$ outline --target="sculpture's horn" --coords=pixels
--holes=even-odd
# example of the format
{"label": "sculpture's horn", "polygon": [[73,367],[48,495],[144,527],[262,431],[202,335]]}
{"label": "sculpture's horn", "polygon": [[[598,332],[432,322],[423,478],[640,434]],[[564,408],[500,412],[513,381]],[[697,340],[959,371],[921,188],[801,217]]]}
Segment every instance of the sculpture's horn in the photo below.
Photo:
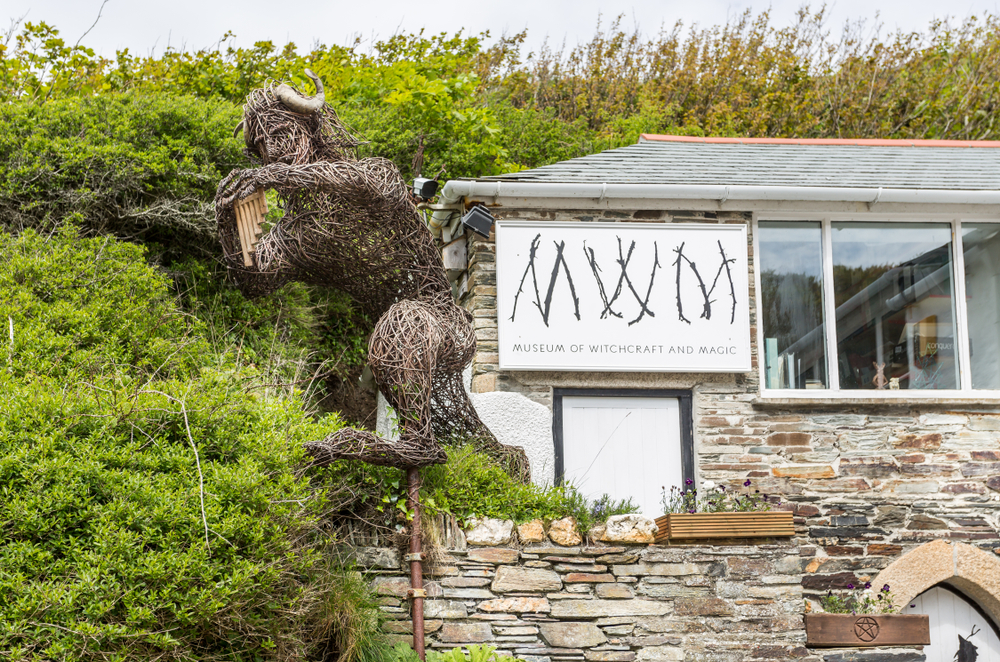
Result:
{"label": "sculpture's horn", "polygon": [[245,124],[245,120],[241,120],[237,126],[234,130],[233,135],[235,139],[241,131],[243,130]]}
{"label": "sculpture's horn", "polygon": [[325,102],[325,94],[322,81],[310,70],[306,68],[305,73],[314,83],[316,88],[316,94],[311,97],[305,97],[284,82],[275,89],[275,95],[284,106],[297,113],[308,114],[315,113],[322,109]]}

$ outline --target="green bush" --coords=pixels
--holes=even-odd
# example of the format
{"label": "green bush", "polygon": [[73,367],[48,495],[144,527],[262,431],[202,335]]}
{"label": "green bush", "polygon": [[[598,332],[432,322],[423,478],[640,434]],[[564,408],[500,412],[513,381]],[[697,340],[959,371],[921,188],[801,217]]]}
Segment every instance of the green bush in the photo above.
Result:
{"label": "green bush", "polygon": [[42,105],[30,103],[0,103],[0,221],[0,226],[17,231],[26,227],[48,227],[68,214],[77,214],[80,223],[89,230],[144,240],[156,252],[164,251],[171,255],[219,255],[212,201],[218,181],[234,167],[243,163],[241,143],[231,136],[240,116],[240,109],[229,102],[191,97],[132,94],[112,94],[51,101]]}
{"label": "green bush", "polygon": [[[495,647],[488,645],[470,645],[465,648],[456,648],[443,652],[431,649],[426,650],[426,662],[499,662],[503,660],[507,662],[522,662],[520,658],[502,657],[497,654]],[[396,645],[392,652],[391,662],[419,662],[419,658],[414,650],[406,644],[401,643]]]}
{"label": "green bush", "polygon": [[205,324],[178,309],[170,295],[169,281],[147,265],[141,248],[109,238],[80,238],[70,224],[54,236],[0,234],[0,658],[11,660],[167,659],[216,660],[299,659],[316,651],[316,631],[359,600],[319,595],[339,571],[321,554],[326,543],[316,527],[336,486],[312,485],[303,471],[302,441],[321,437],[341,425],[334,415],[315,422],[306,416],[295,392],[269,398],[250,388],[261,374],[236,360],[236,352],[218,352],[205,338]]}
{"label": "green bush", "polygon": [[[426,514],[449,513],[463,523],[474,517],[513,519],[517,524],[540,518],[546,522],[570,516],[575,517],[583,532],[612,515],[638,512],[638,508],[629,501],[613,501],[606,495],[595,501],[589,500],[571,485],[542,487],[532,484],[525,485],[515,480],[491,458],[469,446],[449,449],[446,464],[428,466],[422,470],[421,500]],[[398,469],[340,461],[330,466],[327,477],[328,483],[353,485],[350,497],[338,504],[342,512],[363,515],[366,520],[388,527],[402,528],[402,523],[412,515],[405,508],[406,479],[403,472]]]}

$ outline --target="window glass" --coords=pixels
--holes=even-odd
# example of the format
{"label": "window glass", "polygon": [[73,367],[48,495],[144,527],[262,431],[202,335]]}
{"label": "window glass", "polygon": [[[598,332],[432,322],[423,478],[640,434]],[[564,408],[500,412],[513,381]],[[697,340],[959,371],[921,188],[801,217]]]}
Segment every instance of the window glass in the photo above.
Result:
{"label": "window glass", "polygon": [[958,389],[951,251],[951,228],[949,224],[865,223],[832,223],[832,247],[837,340],[837,364],[841,389]]}
{"label": "window glass", "polygon": [[823,317],[822,272],[822,233],[820,223],[763,223],[759,224],[759,265],[761,276],[761,320],[764,342],[765,387],[789,389],[824,388],[828,387]]}
{"label": "window glass", "polygon": [[972,387],[976,389],[1000,389],[1000,224],[963,224],[962,228],[969,338],[971,354],[971,367]]}

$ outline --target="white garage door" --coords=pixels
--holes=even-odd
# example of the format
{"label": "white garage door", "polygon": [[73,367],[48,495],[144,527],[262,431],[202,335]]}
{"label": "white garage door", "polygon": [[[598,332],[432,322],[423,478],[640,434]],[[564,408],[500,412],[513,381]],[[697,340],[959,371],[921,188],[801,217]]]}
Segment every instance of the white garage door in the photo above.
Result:
{"label": "white garage door", "polygon": [[564,480],[573,484],[590,498],[597,498],[606,493],[617,499],[631,498],[644,515],[655,517],[662,514],[660,499],[662,486],[683,485],[680,407],[678,398],[563,396],[562,401],[562,449]]}
{"label": "white garage door", "polygon": [[1000,662],[1000,641],[990,622],[976,609],[972,603],[956,592],[937,586],[926,591],[915,599],[904,609],[902,613],[928,614],[930,623],[930,646],[925,647],[926,662]]}

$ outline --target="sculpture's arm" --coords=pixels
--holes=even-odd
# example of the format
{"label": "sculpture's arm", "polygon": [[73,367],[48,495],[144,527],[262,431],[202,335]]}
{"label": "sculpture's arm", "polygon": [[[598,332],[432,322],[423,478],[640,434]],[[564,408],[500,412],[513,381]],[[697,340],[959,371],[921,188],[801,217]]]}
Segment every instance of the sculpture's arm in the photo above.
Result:
{"label": "sculpture's arm", "polygon": [[300,189],[332,193],[361,207],[368,206],[377,200],[393,207],[412,205],[407,187],[398,170],[392,162],[382,158],[370,158],[356,161],[322,162],[297,165],[278,163],[268,164],[259,168],[233,171],[220,183],[216,199],[217,209],[228,207],[237,199],[242,199],[263,188],[272,188],[282,192]]}

